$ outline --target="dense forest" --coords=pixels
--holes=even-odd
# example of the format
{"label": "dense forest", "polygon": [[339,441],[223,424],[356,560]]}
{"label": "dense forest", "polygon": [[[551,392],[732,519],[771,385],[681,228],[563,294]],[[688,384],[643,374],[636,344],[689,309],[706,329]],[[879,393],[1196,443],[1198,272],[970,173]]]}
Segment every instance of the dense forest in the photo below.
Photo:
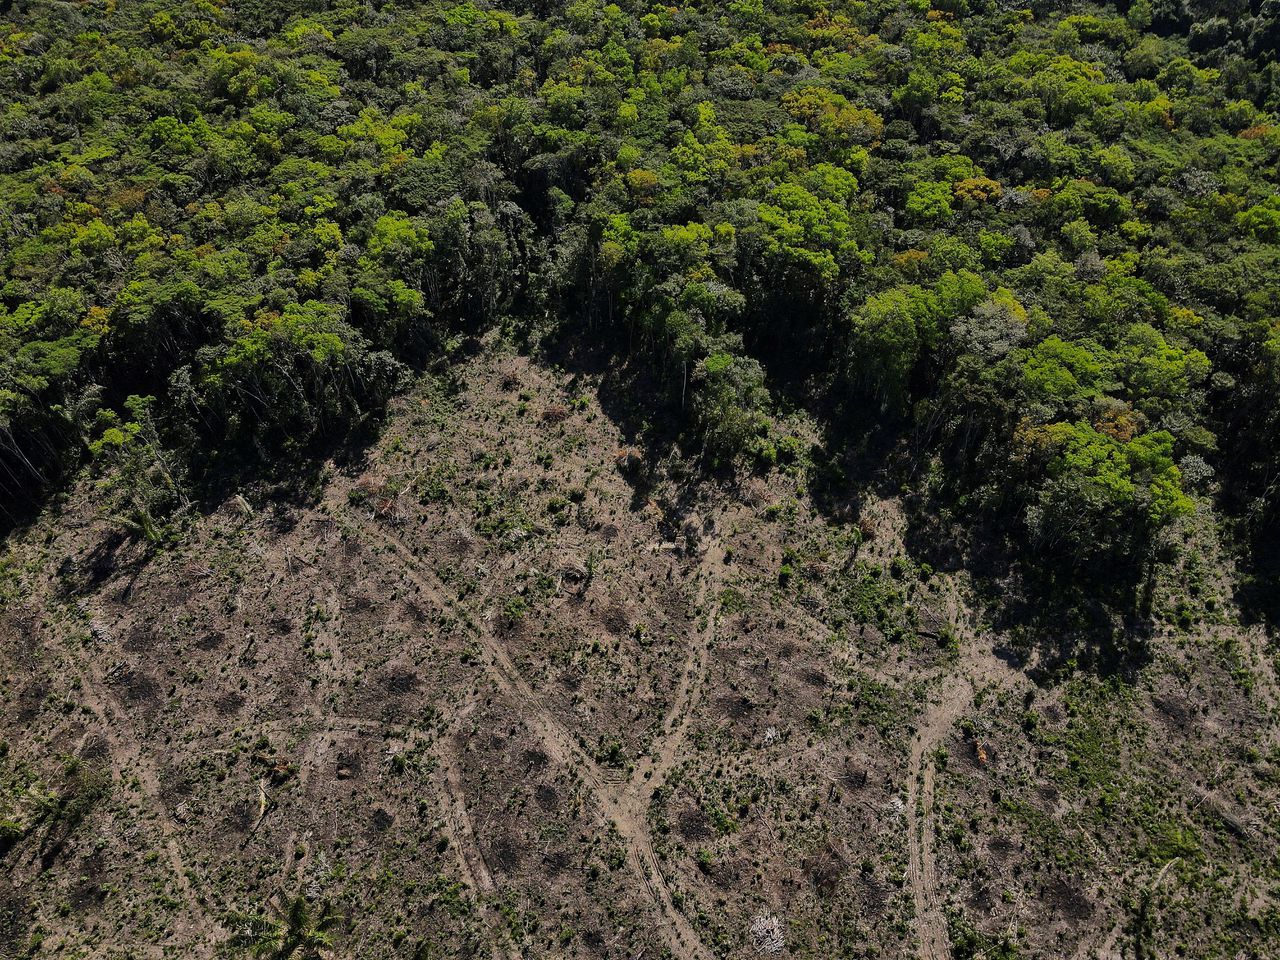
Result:
{"label": "dense forest", "polygon": [[605,351],[632,373],[642,441],[677,435],[708,469],[765,469],[810,454],[780,425],[779,410],[799,405],[828,423],[834,483],[846,453],[885,436],[906,446],[906,479],[952,523],[997,530],[1017,554],[1077,573],[1147,562],[1170,524],[1213,501],[1256,535],[1274,521],[1280,425],[1280,134],[1272,112],[1280,106],[1280,14],[1272,4],[1078,4],[745,2],[689,5],[268,2],[19,3],[0,22],[0,232],[0,479],[11,522],[90,457],[110,466],[122,512],[151,537],[168,514],[213,484],[279,470],[370,421],[416,369],[445,361],[479,331],[498,326],[529,347]]}

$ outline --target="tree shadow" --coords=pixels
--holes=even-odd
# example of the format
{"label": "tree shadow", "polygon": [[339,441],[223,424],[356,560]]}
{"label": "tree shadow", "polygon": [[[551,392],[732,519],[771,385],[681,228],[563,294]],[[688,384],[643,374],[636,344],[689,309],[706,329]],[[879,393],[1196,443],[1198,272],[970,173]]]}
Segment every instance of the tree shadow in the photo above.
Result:
{"label": "tree shadow", "polygon": [[965,512],[954,500],[944,503],[922,496],[907,498],[907,548],[914,558],[937,569],[964,569],[969,573],[978,604],[996,632],[1005,635],[1034,680],[1049,681],[1078,669],[1131,682],[1151,660],[1153,566],[1152,557],[1121,553],[1099,556],[1088,561],[1036,549],[1028,543],[1015,515],[1009,519]]}
{"label": "tree shadow", "polygon": [[[809,454],[808,492],[817,513],[835,525],[859,525],[869,504],[894,497],[901,503],[907,520],[905,546],[910,558],[940,571],[968,570],[994,628],[1011,637],[1017,654],[1048,676],[1075,667],[1110,675],[1131,676],[1149,660],[1150,578],[1137,558],[1115,558],[1094,567],[1064,564],[1059,558],[1032,555],[1008,521],[964,507],[972,483],[952,469],[940,493],[922,494],[931,460],[909,424],[867,403],[827,399],[840,391],[815,390],[788,361],[775,365],[780,402],[802,406],[819,426],[819,439]],[[731,497],[743,479],[729,470],[710,470],[686,444],[680,373],[644,354],[628,354],[608,337],[586,337],[564,330],[528,352],[569,373],[572,382],[591,383],[602,411],[623,435],[615,464],[631,486],[633,511],[660,496],[668,518],[662,534],[677,541],[711,484]],[[393,404],[388,401],[304,445],[227,446],[191,478],[192,508],[208,517],[238,493],[250,493],[257,503],[280,509],[315,503],[322,494],[327,470],[361,471],[385,426]],[[119,530],[97,547],[68,578],[87,591],[137,558],[122,558],[128,535]],[[434,372],[460,391],[455,355],[417,363],[414,376]],[[484,347],[474,336],[462,348],[466,356]],[[1274,595],[1259,588],[1259,604],[1264,597],[1276,606]]]}
{"label": "tree shadow", "polygon": [[1280,523],[1258,523],[1244,538],[1245,545],[1239,563],[1241,575],[1234,588],[1234,599],[1246,624],[1263,624],[1269,630],[1280,628]]}
{"label": "tree shadow", "polygon": [[207,468],[192,478],[193,505],[202,514],[209,515],[221,507],[230,497],[248,492],[269,503],[297,506],[314,504],[322,494],[326,473],[330,468],[345,471],[360,469],[367,461],[368,451],[378,440],[390,414],[391,403],[364,414],[345,429],[320,436],[304,446],[288,449],[282,448],[239,451],[213,460]]}
{"label": "tree shadow", "polygon": [[[288,508],[313,504],[321,497],[327,472],[360,470],[366,463],[369,449],[377,442],[391,412],[394,395],[340,426],[317,435],[305,444],[263,442],[218,444],[215,440],[197,439],[194,444],[215,451],[205,458],[193,458],[182,486],[187,499],[185,510],[203,519],[215,514],[235,494],[248,494],[255,502],[266,504],[284,516]],[[61,593],[67,598],[91,593],[120,573],[133,573],[133,581],[167,541],[152,542],[122,521],[115,524],[79,558],[65,557],[58,568]],[[73,503],[87,461],[82,459],[76,467],[67,469],[47,485],[31,491],[21,502],[6,504],[0,512],[0,543],[23,534],[39,521],[42,515]],[[414,371],[416,377],[426,372],[425,365]],[[122,592],[127,598],[132,581]]]}
{"label": "tree shadow", "polygon": [[7,497],[0,506],[0,543],[19,535],[35,523],[46,506],[66,494],[70,484],[70,478],[63,477],[39,490]]}
{"label": "tree shadow", "polygon": [[1011,638],[1010,644],[1028,666],[1028,675],[1038,682],[1051,682],[1080,670],[1105,678],[1116,678],[1131,684],[1152,660],[1152,625],[1149,615],[1142,613],[1144,586],[1138,577],[1118,578],[1111,584],[1055,569],[1021,564],[1013,578],[996,579],[974,578],[983,607],[992,614],[992,627]]}
{"label": "tree shadow", "polygon": [[[1008,639],[1006,653],[1037,679],[1048,680],[1079,670],[1132,681],[1151,658],[1151,567],[1144,557],[1108,556],[1087,564],[1030,550],[1014,521],[976,512],[964,505],[973,484],[952,468],[940,494],[923,494],[924,474],[932,461],[911,425],[869,404],[824,400],[833,392],[813,390],[795,365],[781,360],[770,368],[771,386],[782,401],[802,406],[819,426],[820,438],[809,453],[808,493],[817,513],[832,524],[861,526],[866,509],[877,500],[898,498],[906,516],[905,547],[910,558],[940,571],[967,570],[975,586],[978,602],[996,632]],[[544,346],[543,359],[594,383],[602,411],[618,426],[635,459],[618,463],[633,490],[633,510],[658,494],[660,480],[668,493],[664,506],[674,518],[690,516],[709,481],[731,496],[743,478],[728,471],[709,471],[683,446],[685,414],[679,403],[678,376],[641,356],[625,357],[607,345],[567,336]],[[678,540],[681,520],[673,519],[664,535]]]}
{"label": "tree shadow", "polygon": [[813,473],[809,485],[810,497],[817,511],[829,521],[841,524],[859,524],[865,509],[872,499],[887,499],[901,493],[904,479],[911,472],[905,461],[902,432],[897,425],[887,422],[870,422],[865,419],[840,416],[824,418],[821,440],[808,452]]}
{"label": "tree shadow", "polygon": [[677,474],[688,468],[690,459],[682,445],[684,415],[678,390],[673,390],[670,371],[640,354],[625,355],[620,347],[564,332],[543,344],[536,353],[541,360],[568,372],[573,379],[570,384],[591,382],[603,413],[621,432],[624,444],[616,453],[616,465],[632,487],[631,510],[640,509],[655,493],[664,472],[674,468]]}
{"label": "tree shadow", "polygon": [[[1149,557],[1116,553],[1085,562],[1032,549],[1018,523],[1022,512],[1015,507],[1004,517],[968,506],[980,477],[966,478],[955,464],[942,464],[926,452],[915,432],[902,421],[883,418],[874,408],[845,408],[821,419],[822,440],[814,452],[810,492],[814,506],[829,522],[861,525],[865,509],[877,499],[897,498],[905,515],[904,547],[911,560],[940,572],[967,571],[975,590],[977,604],[995,632],[1008,639],[1008,653],[1037,680],[1048,680],[1078,669],[1132,681],[1150,660],[1153,566]],[[926,483],[926,473],[941,466],[946,478],[942,483]]]}

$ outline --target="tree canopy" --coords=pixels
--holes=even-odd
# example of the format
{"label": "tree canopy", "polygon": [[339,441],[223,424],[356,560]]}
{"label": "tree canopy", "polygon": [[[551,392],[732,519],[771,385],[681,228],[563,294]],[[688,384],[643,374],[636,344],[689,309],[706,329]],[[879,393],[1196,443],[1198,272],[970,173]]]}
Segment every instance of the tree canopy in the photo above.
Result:
{"label": "tree canopy", "polygon": [[1033,548],[1054,547],[1077,562],[1143,550],[1154,534],[1211,497],[1262,524],[1274,522],[1280,443],[1280,170],[1280,70],[1274,63],[1280,29],[1270,5],[1036,4],[1021,10],[983,2],[602,3],[366,2],[27,2],[0,14],[0,487],[9,501],[37,497],[88,457],[118,455],[143,434],[172,479],[305,451],[382,408],[413,365],[440,355],[449,339],[499,325],[529,338],[576,337],[646,366],[707,464],[772,463],[771,408],[783,391],[823,417],[902,430],[955,481],[957,496]]}

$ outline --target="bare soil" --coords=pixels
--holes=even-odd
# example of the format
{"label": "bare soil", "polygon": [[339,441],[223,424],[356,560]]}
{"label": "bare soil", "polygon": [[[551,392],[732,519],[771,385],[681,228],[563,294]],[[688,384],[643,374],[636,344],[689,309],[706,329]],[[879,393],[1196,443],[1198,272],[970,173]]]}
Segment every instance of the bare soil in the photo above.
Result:
{"label": "bare soil", "polygon": [[758,956],[752,919],[780,917],[787,957],[945,957],[955,956],[1100,957],[1147,955],[1276,956],[1278,775],[1274,643],[1264,628],[1240,626],[1227,597],[1196,627],[1157,635],[1153,661],[1135,679],[1039,669],[1035,644],[994,630],[965,570],[928,571],[907,554],[905,507],[893,497],[860,499],[838,520],[809,501],[803,470],[714,484],[669,464],[646,493],[631,483],[627,439],[599,406],[593,381],[492,349],[467,362],[451,385],[429,379],[408,395],[358,468],[329,467],[311,501],[237,497],[189,521],[175,544],[148,551],[98,512],[91,478],[0,554],[4,820],[11,822],[0,889],[0,957],[213,957],[230,936],[230,916],[302,895],[337,908],[334,957],[671,957],[688,960]]}

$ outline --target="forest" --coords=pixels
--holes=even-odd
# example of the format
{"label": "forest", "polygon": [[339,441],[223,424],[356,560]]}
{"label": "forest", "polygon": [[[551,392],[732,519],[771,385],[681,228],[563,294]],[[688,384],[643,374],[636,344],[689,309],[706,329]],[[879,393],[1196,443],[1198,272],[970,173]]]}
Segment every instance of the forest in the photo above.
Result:
{"label": "forest", "polygon": [[641,441],[681,442],[709,470],[766,470],[806,454],[779,424],[778,411],[802,407],[830,425],[832,463],[876,437],[908,450],[905,478],[955,525],[998,530],[1015,555],[1077,573],[1142,562],[1198,500],[1219,503],[1248,539],[1274,528],[1280,421],[1280,194],[1277,190],[1280,14],[1270,2],[1082,4],[742,2],[694,4],[242,2],[18,3],[0,20],[0,478],[11,523],[90,458],[113,466],[125,511],[154,536],[165,516],[211,486],[282,470],[373,420],[416,369],[443,361],[479,332],[496,326],[534,350],[605,351],[633,375]]}

